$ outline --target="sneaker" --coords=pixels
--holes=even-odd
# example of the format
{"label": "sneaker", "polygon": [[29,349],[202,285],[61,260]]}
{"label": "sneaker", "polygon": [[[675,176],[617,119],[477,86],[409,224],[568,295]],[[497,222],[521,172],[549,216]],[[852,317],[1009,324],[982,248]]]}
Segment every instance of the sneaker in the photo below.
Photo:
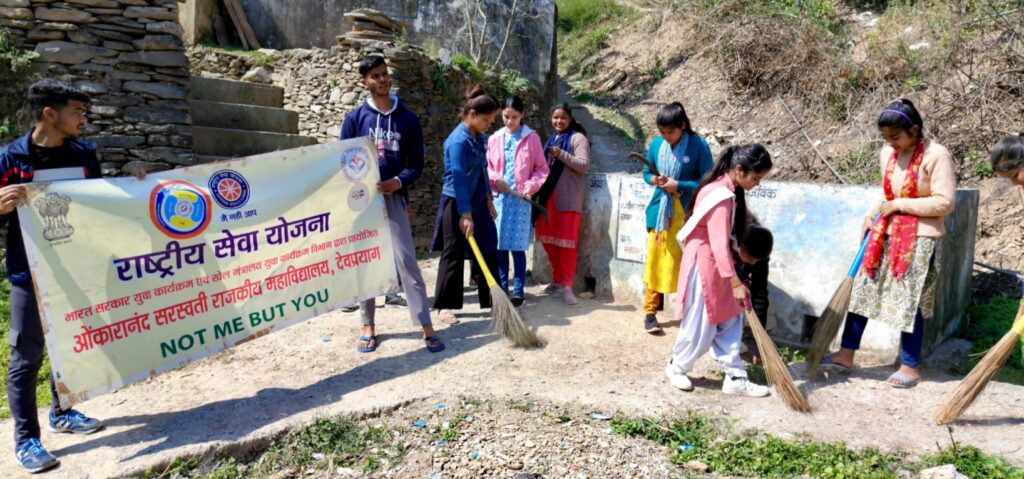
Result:
{"label": "sneaker", "polygon": [[679,371],[675,368],[674,364],[668,363],[665,370],[671,384],[678,389],[685,391],[693,391],[694,387],[691,381],[686,374]]}
{"label": "sneaker", "polygon": [[518,308],[519,307],[524,303],[525,299],[522,293],[514,293],[511,297],[510,299],[513,306]]}
{"label": "sneaker", "polygon": [[565,304],[570,306],[577,305],[578,301],[575,296],[573,292],[569,287],[564,290],[564,298]]}
{"label": "sneaker", "polygon": [[350,305],[348,306],[343,306],[340,310],[345,313],[350,313],[355,312],[359,310],[359,305]]}
{"label": "sneaker", "polygon": [[543,287],[543,292],[549,294],[554,293],[560,290],[561,290],[562,286],[557,283],[553,282]]}
{"label": "sneaker", "polygon": [[750,397],[765,397],[769,395],[769,391],[768,387],[751,383],[747,377],[735,377],[727,376],[723,383],[723,393],[729,395],[736,395]]}
{"label": "sneaker", "polygon": [[54,456],[45,450],[38,439],[34,438],[24,441],[15,448],[16,459],[19,463],[27,472],[32,473],[40,472],[55,467],[59,464],[59,460]]}
{"label": "sneaker", "polygon": [[647,333],[655,333],[663,331],[654,314],[647,314],[644,319],[644,328]]}
{"label": "sneaker", "polygon": [[401,296],[397,294],[393,296],[386,296],[384,303],[385,306],[406,307],[408,306],[406,299]]}
{"label": "sneaker", "polygon": [[91,434],[105,427],[100,420],[88,417],[73,409],[65,411],[58,416],[54,415],[52,409],[49,413],[49,430],[53,432],[64,433],[71,433],[84,435]]}

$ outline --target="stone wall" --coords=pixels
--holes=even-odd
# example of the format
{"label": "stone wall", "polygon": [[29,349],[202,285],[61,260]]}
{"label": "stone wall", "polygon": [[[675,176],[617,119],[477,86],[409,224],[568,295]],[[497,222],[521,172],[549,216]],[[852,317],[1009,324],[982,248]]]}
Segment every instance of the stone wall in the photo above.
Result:
{"label": "stone wall", "polygon": [[149,171],[159,171],[192,163],[190,115],[187,101],[188,61],[182,40],[183,30],[178,22],[177,0],[0,0],[0,22],[26,49],[33,49],[41,55],[34,68],[35,73],[69,82],[93,96],[86,136],[99,145],[103,170],[106,175],[124,174],[139,165]]}
{"label": "stone wall", "polygon": [[[463,93],[470,82],[466,74],[455,68],[445,67],[415,48],[380,42],[369,42],[363,45],[325,49],[296,49],[277,52],[264,50],[273,57],[270,62],[260,55],[197,47],[190,51],[194,74],[239,80],[248,72],[262,66],[271,70],[269,77],[272,83],[285,89],[285,108],[299,112],[299,133],[327,142],[338,138],[345,115],[362,103],[367,95],[358,72],[358,63],[366,54],[379,53],[387,58],[394,84],[394,91],[408,108],[418,115],[423,126],[425,147],[425,168],[422,176],[411,190],[411,201],[414,211],[413,226],[417,247],[422,251],[427,247],[433,231],[434,219],[441,191],[443,168],[443,143],[457,123]],[[525,123],[543,132],[549,130],[546,115],[537,104],[537,94],[531,91],[521,93],[530,106]],[[500,116],[495,126],[500,128]]]}

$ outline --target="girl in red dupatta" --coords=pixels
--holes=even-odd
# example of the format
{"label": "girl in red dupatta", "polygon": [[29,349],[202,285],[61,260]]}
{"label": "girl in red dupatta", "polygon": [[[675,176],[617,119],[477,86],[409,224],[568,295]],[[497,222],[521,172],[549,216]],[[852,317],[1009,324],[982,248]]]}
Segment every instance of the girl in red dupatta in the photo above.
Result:
{"label": "girl in red dupatta", "polygon": [[864,231],[870,235],[861,270],[856,278],[840,350],[828,361],[833,368],[851,369],[869,318],[884,323],[901,332],[899,369],[889,377],[888,382],[893,388],[911,388],[920,381],[919,367],[924,335],[924,323],[934,315],[935,285],[938,272],[938,246],[944,231],[944,219],[954,208],[956,180],[952,157],[944,147],[924,136],[923,120],[911,101],[903,99],[892,103],[882,112],[878,120],[879,132],[887,144],[878,155],[882,174],[884,200],[866,216]]}

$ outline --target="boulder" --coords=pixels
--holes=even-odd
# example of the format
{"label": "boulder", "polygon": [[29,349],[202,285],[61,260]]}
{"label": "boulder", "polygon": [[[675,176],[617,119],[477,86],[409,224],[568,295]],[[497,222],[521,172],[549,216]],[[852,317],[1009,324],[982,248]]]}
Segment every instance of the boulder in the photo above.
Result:
{"label": "boulder", "polygon": [[172,85],[164,83],[135,81],[128,81],[123,84],[123,90],[131,92],[149,94],[164,99],[175,99],[179,100],[187,98],[188,94],[188,90],[179,86]]}
{"label": "boulder", "polygon": [[111,50],[104,48],[91,45],[79,44],[63,41],[51,41],[37,44],[35,50],[40,55],[39,60],[43,62],[60,63],[74,65],[84,63],[96,57],[107,56],[114,54]]}
{"label": "boulder", "polygon": [[84,23],[90,23],[95,21],[95,17],[91,14],[83,10],[76,10],[61,8],[46,8],[40,7],[35,10],[35,17],[40,20],[55,22]]}

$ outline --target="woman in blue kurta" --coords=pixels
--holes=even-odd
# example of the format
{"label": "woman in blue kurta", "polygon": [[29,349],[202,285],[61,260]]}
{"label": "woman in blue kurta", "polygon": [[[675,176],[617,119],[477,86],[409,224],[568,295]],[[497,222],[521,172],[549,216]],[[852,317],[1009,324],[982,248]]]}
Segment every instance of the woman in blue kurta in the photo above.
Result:
{"label": "woman in blue kurta", "polygon": [[487,170],[486,148],[487,140],[486,132],[491,126],[500,107],[498,100],[476,85],[467,95],[460,122],[444,143],[444,181],[431,250],[443,252],[440,259],[433,308],[439,310],[440,321],[450,324],[458,322],[452,310],[463,308],[463,278],[464,262],[469,249],[466,237],[472,235],[481,249],[486,265],[479,265],[471,252],[472,274],[478,287],[480,307],[491,308],[490,292],[480,266],[489,268],[493,275],[497,277],[497,235],[494,221],[495,213]]}
{"label": "woman in blue kurta", "polygon": [[646,291],[644,301],[644,330],[649,333],[656,333],[662,330],[655,316],[665,294],[675,292],[677,284],[682,251],[675,238],[685,220],[683,205],[688,203],[704,174],[712,168],[714,161],[706,141],[694,132],[683,105],[677,101],[664,106],[658,114],[656,120],[660,135],[651,142],[647,154],[648,161],[658,169],[658,176],[646,165],[642,174],[646,182],[657,187],[646,210],[646,226],[649,232],[644,274]]}
{"label": "woman in blue kurta", "polygon": [[505,126],[490,137],[487,152],[490,183],[495,195],[494,202],[497,212],[499,280],[503,289],[508,293],[511,273],[508,256],[512,255],[512,265],[515,269],[512,282],[511,302],[516,306],[523,304],[526,275],[526,252],[533,240],[531,204],[526,199],[538,193],[549,173],[544,148],[537,133],[522,123],[525,110],[524,102],[517,96],[511,96],[505,100],[502,116]]}

